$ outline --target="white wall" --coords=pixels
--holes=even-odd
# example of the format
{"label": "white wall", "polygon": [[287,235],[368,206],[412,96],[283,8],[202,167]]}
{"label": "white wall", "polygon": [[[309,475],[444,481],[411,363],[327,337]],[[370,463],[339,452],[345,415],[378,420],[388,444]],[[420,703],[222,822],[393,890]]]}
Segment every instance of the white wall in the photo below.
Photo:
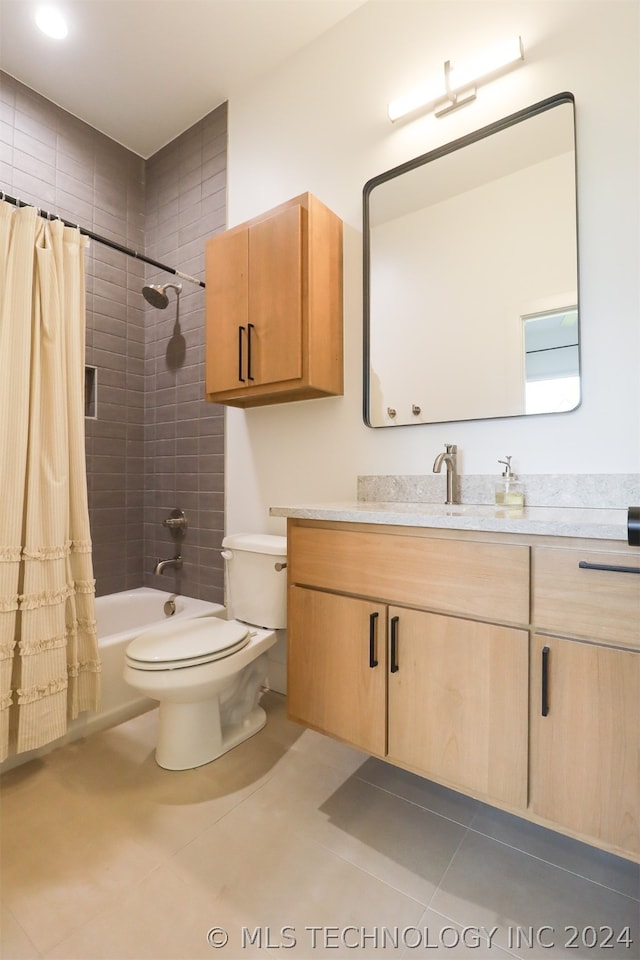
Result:
{"label": "white wall", "polygon": [[568,300],[559,302],[560,307],[576,303],[576,240],[574,154],[556,156],[374,227],[371,231],[370,321],[372,378],[384,387],[370,403],[371,423],[389,425],[388,406],[398,409],[399,422],[410,423],[412,404],[420,405],[424,422],[522,414],[525,408],[524,316],[533,300],[542,301],[541,293],[554,294],[574,290]]}
{"label": "white wall", "polygon": [[[355,498],[357,474],[427,474],[445,441],[457,443],[464,473],[497,472],[497,459],[510,452],[518,473],[640,472],[639,122],[640,104],[638,59],[639,9],[636,0],[614,2],[486,0],[370,0],[348,18],[229,105],[229,226],[234,225],[308,189],[345,220],[345,396],[227,413],[226,530],[284,532],[284,521],[267,517],[269,506]],[[361,230],[362,188],[367,180],[393,166],[563,90],[574,93],[576,101],[583,404],[577,411],[560,415],[369,430],[362,422],[362,281]],[[526,61],[515,70],[479,90],[477,101],[439,120],[430,115],[402,125],[391,125],[386,117],[386,102],[440,69],[444,60],[460,61],[514,34],[522,35]]]}

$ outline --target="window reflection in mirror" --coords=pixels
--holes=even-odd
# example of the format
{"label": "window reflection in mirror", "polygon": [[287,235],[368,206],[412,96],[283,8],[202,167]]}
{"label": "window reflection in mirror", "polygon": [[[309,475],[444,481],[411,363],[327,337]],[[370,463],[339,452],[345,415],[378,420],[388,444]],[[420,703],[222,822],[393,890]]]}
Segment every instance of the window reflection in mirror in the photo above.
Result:
{"label": "window reflection in mirror", "polygon": [[[561,94],[376,177],[364,188],[365,298],[365,423],[376,426],[491,418],[566,411],[580,402],[574,106],[571,94]],[[570,375],[533,374],[533,341],[554,326],[572,338]],[[554,321],[550,318],[563,311],[573,320]]]}
{"label": "window reflection in mirror", "polygon": [[546,413],[572,410],[580,403],[580,394],[578,339],[578,312],[576,306],[523,318],[525,357],[525,413]]}

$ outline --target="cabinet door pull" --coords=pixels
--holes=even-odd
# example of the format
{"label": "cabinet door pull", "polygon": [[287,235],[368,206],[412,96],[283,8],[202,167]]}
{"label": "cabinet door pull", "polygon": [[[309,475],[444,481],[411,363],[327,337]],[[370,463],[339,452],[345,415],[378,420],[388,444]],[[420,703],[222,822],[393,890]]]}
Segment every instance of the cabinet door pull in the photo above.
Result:
{"label": "cabinet door pull", "polygon": [[248,344],[247,349],[247,379],[253,382],[254,378],[252,374],[252,332],[255,328],[254,324],[248,322],[247,331],[247,340]]}
{"label": "cabinet door pull", "polygon": [[640,574],[640,566],[609,565],[605,564],[590,563],[586,561],[579,561],[578,566],[582,569],[598,570],[605,571],[625,573]]}
{"label": "cabinet door pull", "polygon": [[370,614],[369,635],[369,665],[371,669],[378,665],[378,661],[375,657],[376,636],[378,612],[374,612]]}
{"label": "cabinet door pull", "polygon": [[246,328],[242,325],[238,325],[238,380],[241,382],[245,382],[245,378],[243,376],[243,333]]}
{"label": "cabinet door pull", "polygon": [[548,678],[549,660],[550,648],[546,645],[542,650],[542,667],[541,690],[541,715],[545,717],[549,714]]}
{"label": "cabinet door pull", "polygon": [[391,617],[390,626],[391,633],[390,640],[391,653],[390,658],[390,672],[393,673],[398,672],[399,668],[397,660],[398,632],[398,628],[399,616]]}

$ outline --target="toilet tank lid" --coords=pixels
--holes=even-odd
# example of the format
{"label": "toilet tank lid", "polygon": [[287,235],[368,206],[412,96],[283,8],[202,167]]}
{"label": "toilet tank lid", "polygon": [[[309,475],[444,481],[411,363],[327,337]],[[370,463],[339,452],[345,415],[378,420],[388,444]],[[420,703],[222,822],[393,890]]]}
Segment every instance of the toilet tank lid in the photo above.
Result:
{"label": "toilet tank lid", "polygon": [[287,546],[287,542],[286,537],[282,536],[263,534],[238,534],[226,536],[223,540],[221,545],[226,549],[281,556],[286,556]]}

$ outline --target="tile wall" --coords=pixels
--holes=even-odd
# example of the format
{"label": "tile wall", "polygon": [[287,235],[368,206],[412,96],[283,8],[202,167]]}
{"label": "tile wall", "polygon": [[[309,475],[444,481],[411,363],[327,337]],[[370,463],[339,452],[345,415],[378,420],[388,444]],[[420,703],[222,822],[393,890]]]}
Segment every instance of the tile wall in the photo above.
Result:
{"label": "tile wall", "polygon": [[[184,357],[180,362],[182,341],[175,329],[175,301],[163,312],[149,308],[140,294],[144,282],[166,282],[175,279],[92,240],[86,254],[87,320],[87,363],[97,366],[97,419],[86,419],[88,489],[97,594],[102,595],[147,584],[221,602],[223,595],[222,569],[217,552],[223,529],[223,409],[203,403],[203,354],[204,298],[202,288],[185,286],[180,305],[180,332],[184,338]],[[120,243],[203,279],[203,238],[225,226],[226,107],[220,107],[147,162],[8,76],[0,72],[0,189]],[[172,556],[173,544],[161,522],[168,508],[179,504],[189,515],[189,531],[183,547],[185,566],[181,576],[152,577],[154,558]]]}
{"label": "tile wall", "polygon": [[[178,317],[175,291],[168,291],[170,302],[165,311],[146,305],[145,380],[145,553],[144,558],[145,584],[216,602],[223,603],[223,567],[220,550],[224,521],[224,407],[204,401],[204,289],[179,278],[156,272],[147,271],[148,283],[182,282]],[[224,104],[152,157],[146,164],[146,252],[151,258],[176,267],[199,280],[204,280],[204,247],[206,238],[226,227],[226,150],[227,112]],[[189,526],[180,550],[185,564],[178,574],[170,570],[157,577],[151,573],[156,559],[174,557],[176,544],[162,522],[174,507],[184,510]]]}

